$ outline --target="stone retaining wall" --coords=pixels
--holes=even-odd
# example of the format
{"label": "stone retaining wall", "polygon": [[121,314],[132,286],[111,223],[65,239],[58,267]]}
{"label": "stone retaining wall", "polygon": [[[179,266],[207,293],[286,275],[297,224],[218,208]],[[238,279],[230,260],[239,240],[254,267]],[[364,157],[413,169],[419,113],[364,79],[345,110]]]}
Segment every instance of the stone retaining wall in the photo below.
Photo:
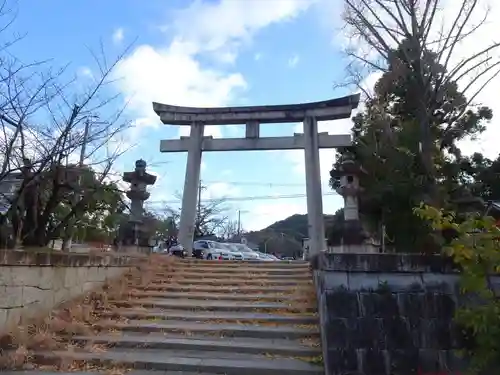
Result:
{"label": "stone retaining wall", "polygon": [[107,255],[92,256],[87,254],[63,253],[37,253],[24,251],[2,250],[0,254],[0,333],[19,322],[21,318],[29,318],[43,315],[47,313],[59,304],[77,297],[101,285],[108,279],[118,277],[130,268],[132,258],[124,256],[118,257]]}
{"label": "stone retaining wall", "polygon": [[[426,257],[417,255],[391,254],[323,254],[312,261],[317,292],[322,333],[323,354],[327,374],[398,375],[437,373],[448,374],[463,370],[464,364],[455,354],[454,349],[460,347],[461,336],[453,323],[454,310],[465,300],[460,294],[458,286],[459,276],[450,261],[437,256]],[[500,288],[500,278],[495,277],[493,281]]]}

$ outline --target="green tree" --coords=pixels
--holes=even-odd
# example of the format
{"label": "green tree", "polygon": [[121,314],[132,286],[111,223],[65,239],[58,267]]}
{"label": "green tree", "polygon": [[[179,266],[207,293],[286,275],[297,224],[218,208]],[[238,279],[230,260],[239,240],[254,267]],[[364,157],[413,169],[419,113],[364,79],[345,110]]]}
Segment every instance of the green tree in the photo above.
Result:
{"label": "green tree", "polygon": [[[480,111],[470,111],[470,107],[482,89],[500,74],[500,61],[498,53],[500,43],[493,38],[488,45],[479,44],[479,48],[470,50],[467,56],[457,56],[458,48],[477,33],[487,21],[488,14],[480,6],[478,0],[457,0],[449,4],[443,0],[408,1],[404,0],[344,0],[345,10],[343,14],[346,32],[352,36],[352,43],[347,43],[346,52],[350,58],[348,69],[349,82],[360,86],[363,79],[374,71],[384,73],[384,77],[379,82],[378,95],[385,93],[384,101],[396,109],[390,112],[399,112],[407,117],[406,126],[411,126],[418,143],[419,166],[422,171],[419,176],[424,179],[423,198],[437,207],[442,200],[439,189],[440,182],[439,161],[442,149],[456,150],[454,143],[457,139],[479,131],[478,118],[491,117],[491,113]],[[386,127],[390,127],[392,118],[388,117]]]}
{"label": "green tree", "polygon": [[415,210],[416,215],[427,221],[436,232],[442,235],[437,236],[444,255],[451,257],[457,265],[461,267],[460,289],[463,294],[474,297],[468,299],[468,303],[458,309],[455,315],[455,320],[459,327],[463,328],[467,341],[461,351],[471,362],[472,368],[478,373],[494,373],[500,367],[500,295],[493,282],[492,275],[500,273],[500,229],[496,226],[494,218],[477,215],[471,215],[465,220],[458,220],[454,214],[428,206],[422,205]]}
{"label": "green tree", "polygon": [[[418,120],[417,79],[412,65],[401,57],[409,45],[404,41],[389,53],[387,63],[388,68],[375,85],[373,97],[367,101],[365,110],[353,118],[353,146],[339,151],[339,157],[349,152],[368,172],[359,178],[364,190],[360,198],[360,212],[369,229],[380,234],[381,223],[385,224],[388,244],[392,244],[397,251],[437,251],[427,224],[413,214],[413,208],[426,199],[431,181],[420,156],[420,125]],[[445,86],[439,84],[439,95],[435,96],[434,111],[427,117],[432,141],[432,158],[437,184],[433,198],[437,206],[445,207],[451,204],[450,193],[465,187],[463,165],[464,159],[457,144],[460,140],[477,135],[485,129],[485,122],[492,118],[492,111],[484,106],[463,111],[464,105],[469,102],[458,89],[456,82],[451,81]],[[421,60],[423,71],[445,73],[445,67],[438,63],[438,56],[431,51],[424,51]],[[430,91],[438,88],[437,83],[428,87]],[[332,186],[337,182],[331,181]]]}
{"label": "green tree", "polygon": [[463,185],[467,185],[472,193],[486,201],[496,201],[500,200],[500,154],[495,160],[491,160],[478,153],[474,153],[473,155],[467,158],[463,158],[458,165],[460,169],[460,174]]}
{"label": "green tree", "polygon": [[[46,214],[49,213],[46,226],[39,231],[25,226],[23,230],[25,243],[30,240],[36,241],[56,239],[62,236],[68,220],[73,214],[76,219],[74,223],[75,240],[83,242],[111,242],[116,235],[119,226],[125,216],[126,205],[124,204],[122,194],[114,183],[103,182],[96,179],[91,170],[84,170],[84,176],[80,181],[81,189],[75,190],[53,185],[53,180],[48,181],[49,187],[41,184],[39,190],[39,209],[36,221],[42,223]],[[73,206],[74,194],[82,194],[77,207]],[[55,206],[49,205],[51,197]],[[68,182],[61,181],[61,185]]]}

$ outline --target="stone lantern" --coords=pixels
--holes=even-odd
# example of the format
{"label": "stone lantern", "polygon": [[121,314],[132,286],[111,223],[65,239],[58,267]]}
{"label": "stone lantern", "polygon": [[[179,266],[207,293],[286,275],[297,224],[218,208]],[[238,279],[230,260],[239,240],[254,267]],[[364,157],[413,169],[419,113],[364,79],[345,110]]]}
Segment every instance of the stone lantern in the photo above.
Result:
{"label": "stone lantern", "polygon": [[149,240],[151,240],[144,235],[145,231],[142,227],[144,215],[144,210],[143,206],[145,201],[150,197],[150,193],[147,190],[147,186],[152,185],[156,182],[156,176],[150,174],[146,172],[147,163],[141,159],[135,162],[135,170],[132,172],[125,172],[123,175],[123,181],[130,183],[130,189],[126,194],[131,201],[129,218],[122,237],[123,245],[149,246]]}
{"label": "stone lantern", "polygon": [[359,180],[359,176],[366,172],[353,158],[351,155],[345,155],[342,159],[340,166],[335,170],[330,171],[331,176],[336,182],[335,186],[337,193],[343,197],[344,201],[344,220],[341,232],[341,243],[339,247],[336,251],[343,252],[361,253],[372,252],[372,247],[365,242],[369,237],[365,231],[359,218],[359,207],[358,198],[363,189],[360,185]]}

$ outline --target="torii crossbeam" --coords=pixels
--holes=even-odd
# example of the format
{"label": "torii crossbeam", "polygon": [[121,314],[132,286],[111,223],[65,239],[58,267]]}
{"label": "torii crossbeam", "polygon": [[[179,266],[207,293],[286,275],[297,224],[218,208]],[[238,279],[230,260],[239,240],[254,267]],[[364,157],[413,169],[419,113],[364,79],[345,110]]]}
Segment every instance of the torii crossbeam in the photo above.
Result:
{"label": "torii crossbeam", "polygon": [[[310,254],[326,249],[322,199],[319,153],[319,148],[332,148],[350,146],[352,141],[350,135],[330,135],[326,133],[318,133],[317,121],[322,121],[349,118],[352,112],[359,104],[360,94],[325,101],[297,104],[260,106],[206,108],[174,106],[153,102],[153,108],[164,124],[190,126],[190,136],[172,140],[161,140],[160,145],[160,152],[188,152],[188,156],[182,203],[181,218],[178,239],[191,255],[197,202],[197,192],[200,181],[202,151],[232,151],[304,149]],[[303,121],[303,133],[287,137],[260,137],[260,124],[273,123],[290,123]],[[215,139],[212,137],[204,137],[204,125],[246,125],[246,138]]]}

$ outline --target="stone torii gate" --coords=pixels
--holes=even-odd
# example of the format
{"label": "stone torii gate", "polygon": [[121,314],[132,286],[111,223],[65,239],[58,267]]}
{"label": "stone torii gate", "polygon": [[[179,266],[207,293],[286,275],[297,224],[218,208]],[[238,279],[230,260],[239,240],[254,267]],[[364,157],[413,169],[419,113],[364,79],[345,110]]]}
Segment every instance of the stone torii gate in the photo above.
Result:
{"label": "stone torii gate", "polygon": [[[318,133],[317,121],[322,121],[349,118],[353,109],[357,108],[360,98],[358,94],[330,100],[317,102],[287,105],[208,108],[175,106],[153,102],[153,108],[164,124],[190,126],[190,136],[172,140],[162,140],[160,144],[160,152],[188,152],[178,240],[191,254],[198,195],[197,192],[200,181],[202,151],[288,150],[304,149],[310,254],[312,255],[326,248],[325,242],[319,154],[319,148],[333,148],[351,146],[351,135],[330,135],[326,133]],[[303,133],[285,137],[260,137],[260,125],[268,123],[292,123],[303,122]],[[242,125],[246,125],[246,137],[242,138],[215,139],[211,136],[204,136],[204,127],[211,125]]]}

